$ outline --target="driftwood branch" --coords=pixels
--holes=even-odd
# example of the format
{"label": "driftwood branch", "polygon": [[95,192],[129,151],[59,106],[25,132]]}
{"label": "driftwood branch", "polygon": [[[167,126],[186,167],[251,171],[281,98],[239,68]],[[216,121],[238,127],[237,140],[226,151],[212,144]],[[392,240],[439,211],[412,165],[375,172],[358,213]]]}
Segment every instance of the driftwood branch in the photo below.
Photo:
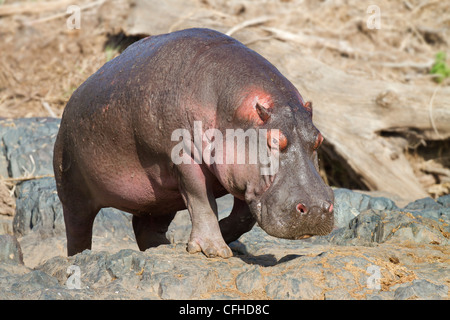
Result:
{"label": "driftwood branch", "polygon": [[73,0],[57,0],[59,1],[45,2],[38,2],[22,3],[6,4],[0,6],[0,16],[5,16],[19,14],[33,14],[63,9],[69,5],[73,3]]}
{"label": "driftwood branch", "polygon": [[247,27],[261,24],[275,19],[275,17],[267,16],[261,16],[263,17],[259,17],[252,19],[244,21],[234,26],[224,33],[227,34],[225,35],[231,36],[236,32],[242,29]]}
{"label": "driftwood branch", "polygon": [[[62,12],[61,12],[45,17],[34,20],[23,22],[30,25],[35,24],[47,22],[52,20],[59,19],[65,17],[69,15],[66,11]],[[106,0],[99,0],[80,6],[80,11],[86,10],[97,6],[101,6]]]}
{"label": "driftwood branch", "polygon": [[40,175],[36,176],[32,175],[15,178],[1,178],[0,176],[0,181],[4,182],[6,184],[14,184],[20,182],[32,180],[35,180],[50,177],[54,177],[54,175],[52,174],[48,174],[44,175]]}

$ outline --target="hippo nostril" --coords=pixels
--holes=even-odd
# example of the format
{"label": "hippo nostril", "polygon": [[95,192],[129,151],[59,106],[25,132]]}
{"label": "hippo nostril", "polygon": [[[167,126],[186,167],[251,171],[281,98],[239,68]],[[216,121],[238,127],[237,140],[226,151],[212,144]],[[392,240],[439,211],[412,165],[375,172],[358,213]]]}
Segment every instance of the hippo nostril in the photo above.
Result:
{"label": "hippo nostril", "polygon": [[332,203],[328,202],[325,202],[323,206],[324,211],[329,212],[329,213],[333,212],[333,208],[334,208]]}
{"label": "hippo nostril", "polygon": [[300,203],[296,206],[296,209],[299,213],[304,214],[308,212],[308,210],[306,206],[304,204]]}

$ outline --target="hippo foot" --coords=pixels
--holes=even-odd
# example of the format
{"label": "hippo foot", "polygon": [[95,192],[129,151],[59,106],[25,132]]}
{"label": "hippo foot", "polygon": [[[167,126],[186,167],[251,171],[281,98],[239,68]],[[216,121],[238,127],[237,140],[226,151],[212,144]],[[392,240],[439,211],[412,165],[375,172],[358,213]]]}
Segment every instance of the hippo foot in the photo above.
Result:
{"label": "hippo foot", "polygon": [[219,257],[224,258],[228,258],[233,256],[231,249],[225,243],[222,239],[219,241],[210,239],[204,240],[200,238],[196,237],[192,238],[192,236],[187,245],[187,251],[192,254],[194,253],[203,252],[208,258]]}

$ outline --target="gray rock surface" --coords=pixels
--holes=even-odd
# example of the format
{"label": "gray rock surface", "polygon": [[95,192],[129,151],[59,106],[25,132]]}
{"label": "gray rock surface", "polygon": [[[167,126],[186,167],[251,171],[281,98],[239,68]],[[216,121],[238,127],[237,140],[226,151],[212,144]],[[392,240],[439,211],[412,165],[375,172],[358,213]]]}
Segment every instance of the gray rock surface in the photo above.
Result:
{"label": "gray rock surface", "polygon": [[[350,221],[349,226],[341,229],[336,232],[330,237],[330,242],[342,245],[354,244],[365,245],[369,245],[375,243],[384,243],[384,242],[425,244],[450,245],[448,237],[449,233],[448,224],[450,220],[445,215],[438,218],[423,218],[420,212],[401,211],[397,210],[391,211],[382,211],[370,209],[362,213]],[[423,212],[429,212],[428,210]]]}
{"label": "gray rock surface", "polygon": [[6,263],[23,264],[23,256],[20,245],[15,236],[7,235],[0,235],[0,263]]}
{"label": "gray rock surface", "polygon": [[335,204],[334,208],[335,218],[335,227],[339,228],[346,227],[350,221],[364,211],[369,209],[378,210],[390,210],[398,208],[393,201],[384,197],[371,197],[362,193],[352,192],[347,189],[334,189],[335,197]]}
{"label": "gray rock surface", "polygon": [[[46,174],[51,174],[52,146],[59,122],[55,119],[21,119],[12,121],[0,120],[0,173],[10,177],[39,176],[16,184],[16,211],[14,217],[3,216],[0,234],[0,299],[294,299],[360,299],[377,300],[400,299],[449,299],[448,292],[450,280],[450,196],[444,196],[435,200],[428,198],[415,201],[402,208],[386,197],[375,197],[345,189],[335,189],[335,229],[330,235],[299,241],[284,240],[268,236],[258,225],[230,245],[235,255],[229,259],[209,259],[201,254],[187,254],[185,246],[191,230],[189,215],[186,210],[178,212],[166,235],[171,243],[140,252],[135,242],[129,214],[113,209],[103,209],[96,218],[94,228],[93,248],[71,257],[66,256],[66,240],[61,206],[56,193],[54,179]],[[229,195],[218,199],[219,218],[226,216],[232,208],[233,198]]]}
{"label": "gray rock surface", "polygon": [[438,300],[444,298],[448,298],[448,287],[444,285],[437,285],[426,280],[415,280],[410,283],[402,284],[395,290],[393,298],[403,300],[416,298],[421,299],[429,299]]}
{"label": "gray rock surface", "polygon": [[0,175],[7,177],[17,178],[29,175],[33,175],[37,176],[42,175],[53,174],[52,164],[53,150],[53,146],[59,126],[60,120],[52,118],[25,118],[14,120],[0,120]]}

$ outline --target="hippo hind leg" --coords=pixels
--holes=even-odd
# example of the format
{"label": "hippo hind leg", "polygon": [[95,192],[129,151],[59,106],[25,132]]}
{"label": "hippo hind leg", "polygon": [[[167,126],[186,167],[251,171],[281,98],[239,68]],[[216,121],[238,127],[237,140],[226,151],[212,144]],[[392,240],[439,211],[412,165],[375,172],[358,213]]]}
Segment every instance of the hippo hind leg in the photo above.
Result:
{"label": "hippo hind leg", "polygon": [[96,205],[82,178],[81,174],[73,168],[65,171],[61,170],[58,165],[55,171],[55,176],[57,184],[58,195],[62,204],[66,232],[67,242],[67,250],[68,256],[74,255],[86,249],[91,249],[93,223],[100,207]]}
{"label": "hippo hind leg", "polygon": [[149,214],[140,216],[134,215],[132,221],[133,228],[138,246],[141,251],[144,251],[149,248],[158,246],[158,245],[170,243],[165,234],[167,232],[169,225],[173,219],[177,211],[169,213],[158,215],[153,215]]}
{"label": "hippo hind leg", "polygon": [[86,249],[91,249],[93,224],[99,209],[95,209],[89,205],[90,201],[83,199],[77,199],[73,198],[68,202],[63,203],[63,212],[66,229],[67,245],[67,250],[68,256],[71,256],[81,252]]}
{"label": "hippo hind leg", "polygon": [[246,202],[235,197],[234,202],[233,208],[229,216],[220,220],[219,224],[222,235],[226,243],[229,243],[236,240],[243,234],[251,230],[254,225],[256,221],[252,215],[248,206]]}
{"label": "hippo hind leg", "polygon": [[67,141],[67,136],[62,125],[55,142],[53,165],[58,195],[62,205],[67,241],[67,250],[68,256],[74,255],[86,249],[91,249],[93,224],[96,216],[100,208],[95,203],[88,189],[83,177],[82,172],[78,167],[67,147],[73,145],[72,141]]}

